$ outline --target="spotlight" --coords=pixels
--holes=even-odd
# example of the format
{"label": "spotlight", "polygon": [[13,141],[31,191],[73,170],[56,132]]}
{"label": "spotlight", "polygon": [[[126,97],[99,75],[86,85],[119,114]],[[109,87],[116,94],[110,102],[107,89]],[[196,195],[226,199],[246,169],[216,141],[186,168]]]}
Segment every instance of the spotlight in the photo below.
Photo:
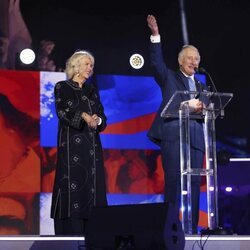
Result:
{"label": "spotlight", "polygon": [[22,50],[19,56],[22,63],[28,65],[28,64],[32,64],[34,62],[35,58],[35,54],[33,50],[28,48],[27,48],[23,50]]}
{"label": "spotlight", "polygon": [[232,192],[232,187],[229,186],[225,188],[225,191],[228,192]]}
{"label": "spotlight", "polygon": [[131,56],[129,61],[131,66],[132,67],[135,69],[139,69],[143,67],[144,63],[144,58],[139,54],[135,54],[131,55]]}

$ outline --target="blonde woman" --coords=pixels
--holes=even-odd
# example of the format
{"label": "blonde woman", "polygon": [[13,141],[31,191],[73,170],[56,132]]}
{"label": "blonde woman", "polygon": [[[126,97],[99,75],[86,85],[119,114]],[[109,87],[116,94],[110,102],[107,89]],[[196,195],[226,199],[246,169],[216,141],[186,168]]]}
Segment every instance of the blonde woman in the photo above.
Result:
{"label": "blonde woman", "polygon": [[66,70],[67,80],[58,82],[54,87],[56,112],[59,120],[58,129],[58,147],[56,172],[52,199],[51,216],[54,220],[55,235],[80,235],[84,234],[87,221],[91,211],[94,206],[107,206],[105,178],[102,147],[99,134],[106,126],[106,117],[104,113],[104,109],[99,97],[97,89],[91,84],[85,82],[93,75],[94,63],[94,57],[90,52],[81,50],[74,53],[66,62]]}

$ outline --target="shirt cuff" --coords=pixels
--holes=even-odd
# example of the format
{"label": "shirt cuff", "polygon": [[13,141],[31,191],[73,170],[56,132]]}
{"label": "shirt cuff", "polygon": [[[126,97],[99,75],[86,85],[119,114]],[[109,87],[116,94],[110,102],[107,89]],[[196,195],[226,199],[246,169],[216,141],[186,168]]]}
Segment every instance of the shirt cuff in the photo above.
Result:
{"label": "shirt cuff", "polygon": [[99,121],[97,125],[101,125],[102,121],[102,118],[99,117]]}
{"label": "shirt cuff", "polygon": [[161,41],[160,35],[156,35],[156,36],[151,35],[150,38],[151,42],[154,43],[160,43]]}

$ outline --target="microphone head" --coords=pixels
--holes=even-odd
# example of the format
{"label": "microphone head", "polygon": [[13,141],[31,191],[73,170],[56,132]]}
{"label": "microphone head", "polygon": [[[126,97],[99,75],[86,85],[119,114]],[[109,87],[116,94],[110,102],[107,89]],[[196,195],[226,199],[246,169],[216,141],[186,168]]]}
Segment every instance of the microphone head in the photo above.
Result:
{"label": "microphone head", "polygon": [[207,72],[203,67],[199,67],[198,72],[203,73],[207,73]]}

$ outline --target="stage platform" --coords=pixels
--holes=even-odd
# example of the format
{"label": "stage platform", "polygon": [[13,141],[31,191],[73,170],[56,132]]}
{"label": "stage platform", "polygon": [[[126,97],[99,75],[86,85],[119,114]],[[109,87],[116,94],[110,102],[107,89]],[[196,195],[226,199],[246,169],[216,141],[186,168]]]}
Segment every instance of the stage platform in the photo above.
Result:
{"label": "stage platform", "polygon": [[[42,236],[24,236],[20,237],[6,236],[0,236],[0,250],[86,250],[85,245],[84,237],[58,237],[48,236],[50,237]],[[250,236],[240,236],[236,235],[230,236],[202,236],[196,235],[198,236],[185,236],[185,250],[197,250],[201,249],[206,250],[250,250]]]}

